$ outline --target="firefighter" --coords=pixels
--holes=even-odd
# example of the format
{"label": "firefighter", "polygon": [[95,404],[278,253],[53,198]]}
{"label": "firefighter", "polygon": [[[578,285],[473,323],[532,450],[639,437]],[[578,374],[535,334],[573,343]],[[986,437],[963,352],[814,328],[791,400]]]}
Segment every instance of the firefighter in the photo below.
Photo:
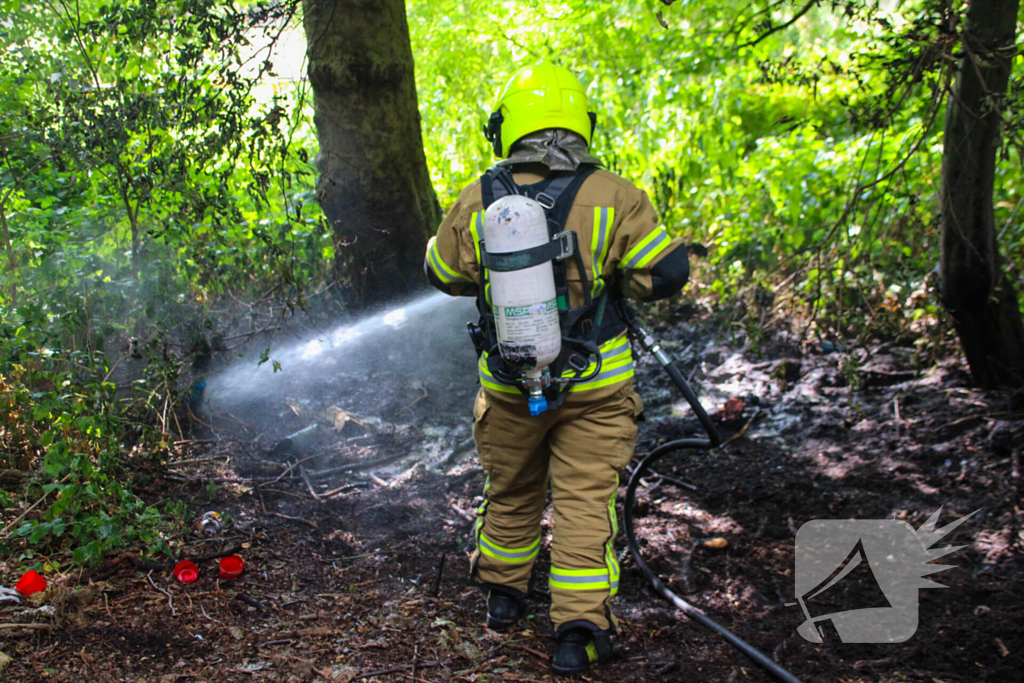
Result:
{"label": "firefighter", "polygon": [[[624,296],[648,302],[678,294],[689,277],[686,247],[660,227],[648,195],[623,178],[602,168],[590,151],[597,116],[589,110],[585,88],[567,68],[543,62],[517,71],[500,91],[486,131],[499,163],[463,190],[428,245],[424,268],[431,284],[450,295],[477,296],[482,321],[477,333],[480,389],[474,407],[474,437],[487,480],[475,527],[476,547],[472,560],[472,574],[487,594],[487,627],[498,630],[510,628],[522,614],[533,565],[541,546],[541,520],[550,487],[554,510],[550,569],[551,617],[556,643],[551,670],[559,675],[572,675],[610,658],[617,622],[609,604],[619,587],[620,569],[614,546],[618,529],[615,504],[620,474],[632,458],[643,404],[633,389],[633,356],[617,302]],[[498,354],[488,269],[481,266],[481,242],[485,210],[497,198],[511,194],[531,196],[545,208],[552,234],[565,231],[576,245],[572,256],[553,261],[563,341],[562,351],[551,367],[552,385],[545,388],[539,411],[514,379],[517,371]]]}

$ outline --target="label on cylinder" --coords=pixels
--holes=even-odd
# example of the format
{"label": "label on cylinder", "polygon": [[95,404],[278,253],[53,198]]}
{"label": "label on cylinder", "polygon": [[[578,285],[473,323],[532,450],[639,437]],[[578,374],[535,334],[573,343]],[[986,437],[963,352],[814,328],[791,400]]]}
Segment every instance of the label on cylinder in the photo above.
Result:
{"label": "label on cylinder", "polygon": [[557,299],[535,304],[522,306],[493,306],[500,353],[506,361],[523,369],[532,369],[536,366],[538,358],[548,358],[558,354],[560,346],[560,330]]}

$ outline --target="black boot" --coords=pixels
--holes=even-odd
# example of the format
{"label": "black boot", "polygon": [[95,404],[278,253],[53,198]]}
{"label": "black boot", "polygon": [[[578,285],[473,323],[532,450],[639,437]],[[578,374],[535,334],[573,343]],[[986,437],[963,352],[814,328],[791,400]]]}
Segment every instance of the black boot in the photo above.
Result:
{"label": "black boot", "polygon": [[605,633],[596,633],[587,627],[574,627],[566,630],[556,636],[557,642],[551,665],[553,674],[567,676],[581,673],[594,664],[604,663],[610,659],[613,653],[611,638]]}
{"label": "black boot", "polygon": [[514,625],[521,615],[523,607],[522,599],[501,591],[492,589],[488,592],[487,603],[487,627],[497,631],[505,630]]}

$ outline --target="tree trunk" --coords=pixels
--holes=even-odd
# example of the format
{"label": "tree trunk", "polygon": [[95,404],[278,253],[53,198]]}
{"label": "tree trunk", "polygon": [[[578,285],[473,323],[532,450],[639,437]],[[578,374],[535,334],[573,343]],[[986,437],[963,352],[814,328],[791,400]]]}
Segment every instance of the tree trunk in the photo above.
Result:
{"label": "tree trunk", "polygon": [[384,301],[418,288],[423,281],[422,264],[426,242],[440,221],[440,210],[430,180],[422,145],[412,54],[404,0],[303,0],[304,27],[308,45],[308,73],[314,92],[314,120],[320,147],[316,162],[321,175],[318,184],[318,199],[333,231],[335,248],[335,277],[345,285],[343,295],[346,304],[356,308]]}
{"label": "tree trunk", "polygon": [[1015,290],[1003,270],[996,239],[993,199],[997,150],[1000,142],[1001,113],[1007,88],[1014,45],[1019,0],[972,0],[966,12],[962,42],[963,52],[953,91],[947,106],[941,181],[941,216],[942,250],[941,261],[942,299],[951,313],[976,385],[984,388],[1007,387],[1016,389],[1024,385],[1024,330]]}

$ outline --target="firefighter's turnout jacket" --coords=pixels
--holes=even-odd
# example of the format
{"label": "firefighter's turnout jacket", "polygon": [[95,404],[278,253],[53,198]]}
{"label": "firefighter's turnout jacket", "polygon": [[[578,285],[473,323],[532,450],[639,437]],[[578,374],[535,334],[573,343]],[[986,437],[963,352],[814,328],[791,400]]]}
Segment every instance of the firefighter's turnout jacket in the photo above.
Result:
{"label": "firefighter's turnout jacket", "polygon": [[[618,590],[619,566],[614,549],[617,526],[615,503],[620,473],[632,458],[642,404],[632,387],[633,359],[628,339],[623,332],[600,345],[603,361],[600,373],[588,381],[573,385],[561,408],[530,417],[526,398],[517,388],[501,383],[490,373],[484,356],[477,368],[482,387],[474,408],[474,438],[487,479],[484,504],[478,509],[473,570],[480,583],[523,598],[541,542],[541,524],[549,478],[555,507],[549,583],[552,597],[551,619],[557,631],[582,625],[598,630],[614,630],[614,618],[607,602]],[[608,293],[651,301],[676,294],[686,282],[690,268],[682,239],[672,239],[657,223],[656,214],[646,194],[618,175],[599,168],[579,188],[563,229],[575,231],[594,297],[609,287],[619,290]],[[478,295],[484,204],[479,180],[464,189],[427,247],[425,270],[433,285],[450,295]],[[576,263],[566,260],[571,308],[582,305],[585,299]],[[516,171],[514,180],[520,187],[542,181],[543,176]]]}

